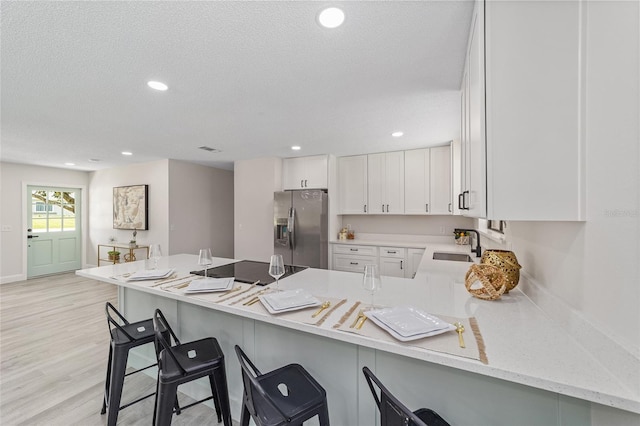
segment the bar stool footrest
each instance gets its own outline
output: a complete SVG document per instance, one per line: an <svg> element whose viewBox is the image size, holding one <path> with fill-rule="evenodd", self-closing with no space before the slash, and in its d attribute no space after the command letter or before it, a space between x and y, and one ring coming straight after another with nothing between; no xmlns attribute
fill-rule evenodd
<svg viewBox="0 0 640 426"><path fill-rule="evenodd" d="M179 411L182 411L188 408L203 402L205 402L209 400L213 400L213 396L211 396L195 402L194 402L185 406L181 406ZM175 413L179 410L174 409L173 412Z"/></svg>

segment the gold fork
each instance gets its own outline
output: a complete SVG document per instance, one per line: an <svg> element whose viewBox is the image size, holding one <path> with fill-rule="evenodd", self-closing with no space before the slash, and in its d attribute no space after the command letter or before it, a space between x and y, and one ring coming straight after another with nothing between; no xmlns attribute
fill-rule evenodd
<svg viewBox="0 0 640 426"><path fill-rule="evenodd" d="M330 305L330 301L325 301L320 307L312 316L312 318L314 318L318 316L323 310L327 309Z"/></svg>
<svg viewBox="0 0 640 426"><path fill-rule="evenodd" d="M459 345L461 348L465 348L465 345L464 340L462 334L465 330L465 328L462 323L458 322L454 323L454 325L455 327L456 325L456 330L458 334L459 340Z"/></svg>

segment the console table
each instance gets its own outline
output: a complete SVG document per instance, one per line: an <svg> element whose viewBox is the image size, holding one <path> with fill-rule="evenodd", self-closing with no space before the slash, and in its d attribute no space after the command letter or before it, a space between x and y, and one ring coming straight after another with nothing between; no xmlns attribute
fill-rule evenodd
<svg viewBox="0 0 640 426"><path fill-rule="evenodd" d="M127 243L111 243L109 244L98 244L98 266L100 266L101 262L106 262L110 264L113 264L147 259L149 255L149 246L143 245L138 245L132 246ZM115 251L120 252L118 256L110 256L108 252ZM144 251L144 257L137 257L141 255L136 256L136 251Z"/></svg>

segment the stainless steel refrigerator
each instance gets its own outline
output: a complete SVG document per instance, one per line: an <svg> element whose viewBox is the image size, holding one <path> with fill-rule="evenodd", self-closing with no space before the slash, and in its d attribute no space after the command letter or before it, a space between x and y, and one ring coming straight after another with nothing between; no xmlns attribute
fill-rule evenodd
<svg viewBox="0 0 640 426"><path fill-rule="evenodd" d="M323 190L293 190L274 193L274 253L283 255L284 263L288 265L299 265L327 269L328 265L328 201L327 192Z"/></svg>

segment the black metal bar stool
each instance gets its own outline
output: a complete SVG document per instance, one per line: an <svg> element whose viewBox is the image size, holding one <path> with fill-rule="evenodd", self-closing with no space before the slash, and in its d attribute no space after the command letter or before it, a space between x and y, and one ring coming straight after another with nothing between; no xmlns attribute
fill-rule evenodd
<svg viewBox="0 0 640 426"><path fill-rule="evenodd" d="M243 405L240 422L240 426L249 426L250 416L258 426L268 426L287 425L296 426L317 415L321 426L329 426L328 406L324 388L299 364L291 364L277 369L268 373L262 374L241 349L237 344L235 350L241 366L244 386Z"/></svg>
<svg viewBox="0 0 640 426"><path fill-rule="evenodd" d="M204 377L208 377L212 392L212 396L182 407L181 411L196 404L213 399L215 406L218 422L224 421L224 426L231 426L232 424L224 359L224 355L216 338L206 338L186 343L181 343L160 310L156 309L153 318L153 324L156 339L160 351L158 359L158 376L153 424L163 426L170 425L179 385Z"/></svg>
<svg viewBox="0 0 640 426"><path fill-rule="evenodd" d="M388 390L370 370L369 368L365 366L363 372L380 413L381 419L381 426L451 426L445 420L434 411L430 409L424 408L419 409L413 412L408 408L394 396ZM380 397L374 387L374 382L380 392Z"/></svg>
<svg viewBox="0 0 640 426"><path fill-rule="evenodd" d="M109 426L117 425L118 411L154 395L154 393L149 394L124 405L120 406L121 398L125 377L155 366L155 363L141 369L126 373L127 363L129 350L135 347L155 342L155 336L152 319L131 323L125 319L123 315L119 313L111 303L107 302L105 308L111 338L105 386L105 392L101 414L105 414L108 408L107 422ZM122 326L118 321L122 321ZM112 316L112 312L116 317Z"/></svg>

